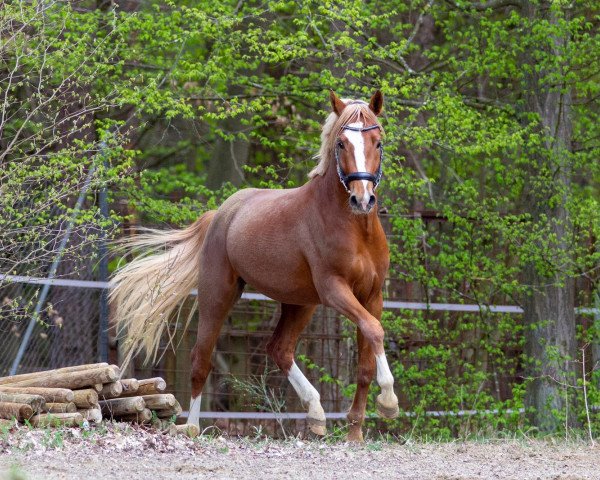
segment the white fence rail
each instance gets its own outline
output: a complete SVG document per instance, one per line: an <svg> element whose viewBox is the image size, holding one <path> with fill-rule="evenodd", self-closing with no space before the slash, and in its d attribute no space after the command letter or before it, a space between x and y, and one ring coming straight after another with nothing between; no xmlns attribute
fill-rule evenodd
<svg viewBox="0 0 600 480"><path fill-rule="evenodd" d="M522 314L523 310L520 306L508 305L503 305L436 303L410 302L390 300L384 300L383 305L384 309L426 310L468 312L488 311L494 313ZM50 279L46 278L0 274L0 281L31 284L47 285L61 287L72 287L102 289L111 288L111 284L107 282L54 278ZM247 300L274 301L270 298L261 294L249 292L244 292L241 298ZM577 314L600 314L600 308L578 307L574 309ZM192 290L190 294L197 295L197 290Z"/></svg>

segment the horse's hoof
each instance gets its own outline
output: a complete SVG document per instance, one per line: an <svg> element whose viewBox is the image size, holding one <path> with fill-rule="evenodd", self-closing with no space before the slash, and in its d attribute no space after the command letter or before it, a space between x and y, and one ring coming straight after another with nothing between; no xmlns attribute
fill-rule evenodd
<svg viewBox="0 0 600 480"><path fill-rule="evenodd" d="M309 428L313 434L320 436L324 436L326 433L326 424L325 420L321 420L310 417L307 417L307 421Z"/></svg>
<svg viewBox="0 0 600 480"><path fill-rule="evenodd" d="M391 419L397 418L399 414L399 408L397 404L392 407L382 405L378 400L376 403L377 411L380 416L384 418Z"/></svg>

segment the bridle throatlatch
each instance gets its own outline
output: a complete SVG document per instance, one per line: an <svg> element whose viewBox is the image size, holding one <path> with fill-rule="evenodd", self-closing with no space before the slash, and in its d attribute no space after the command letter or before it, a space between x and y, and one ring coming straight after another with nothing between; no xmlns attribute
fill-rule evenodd
<svg viewBox="0 0 600 480"><path fill-rule="evenodd" d="M349 184L351 181L360 180L365 180L373 182L373 189L376 189L381 180L383 172L382 168L383 160L383 145L379 146L380 154L380 161L378 171L374 174L363 171L359 171L348 174L345 174L340 164L339 151L339 145L337 142L334 151L338 176L346 191L350 194ZM342 130L347 130L361 132L382 128L379 125L375 124L365 127L360 127L346 126L342 127Z"/></svg>

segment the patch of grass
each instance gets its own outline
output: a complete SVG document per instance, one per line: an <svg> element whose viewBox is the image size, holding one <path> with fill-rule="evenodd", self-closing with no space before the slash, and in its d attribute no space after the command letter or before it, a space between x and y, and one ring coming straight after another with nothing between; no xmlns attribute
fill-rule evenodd
<svg viewBox="0 0 600 480"><path fill-rule="evenodd" d="M5 442L8 441L10 430L12 427L8 425L3 425L1 426L0 427L0 440L5 441Z"/></svg>
<svg viewBox="0 0 600 480"><path fill-rule="evenodd" d="M9 469L6 475L5 480L27 480L28 477L19 464L12 464Z"/></svg>
<svg viewBox="0 0 600 480"><path fill-rule="evenodd" d="M106 423L107 422L102 422L97 426L96 430L98 434L105 435L109 432L108 427Z"/></svg>
<svg viewBox="0 0 600 480"><path fill-rule="evenodd" d="M319 440L327 444L332 444L345 442L348 432L348 426L344 424L341 427L338 423L334 423L333 428L328 430L325 436L321 437Z"/></svg>
<svg viewBox="0 0 600 480"><path fill-rule="evenodd" d="M380 451L383 449L383 445L381 441L374 441L372 442L368 442L365 444L365 448L369 451Z"/></svg>
<svg viewBox="0 0 600 480"><path fill-rule="evenodd" d="M44 433L42 440L42 444L48 448L56 449L64 447L64 439L63 437L64 433L61 429L54 430L47 428Z"/></svg>

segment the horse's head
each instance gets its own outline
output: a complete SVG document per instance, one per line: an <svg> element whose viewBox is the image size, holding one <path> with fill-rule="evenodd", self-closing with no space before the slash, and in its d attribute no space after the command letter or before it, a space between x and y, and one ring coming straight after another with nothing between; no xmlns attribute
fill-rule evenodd
<svg viewBox="0 0 600 480"><path fill-rule="evenodd" d="M383 96L379 90L372 97L369 104L361 101L348 101L342 100L331 90L330 98L333 111L338 118L331 134L335 161L338 175L342 184L349 195L349 202L353 212L357 214L368 214L376 204L375 190L382 176L383 148L381 142L382 130L377 118L383 107Z"/></svg>

